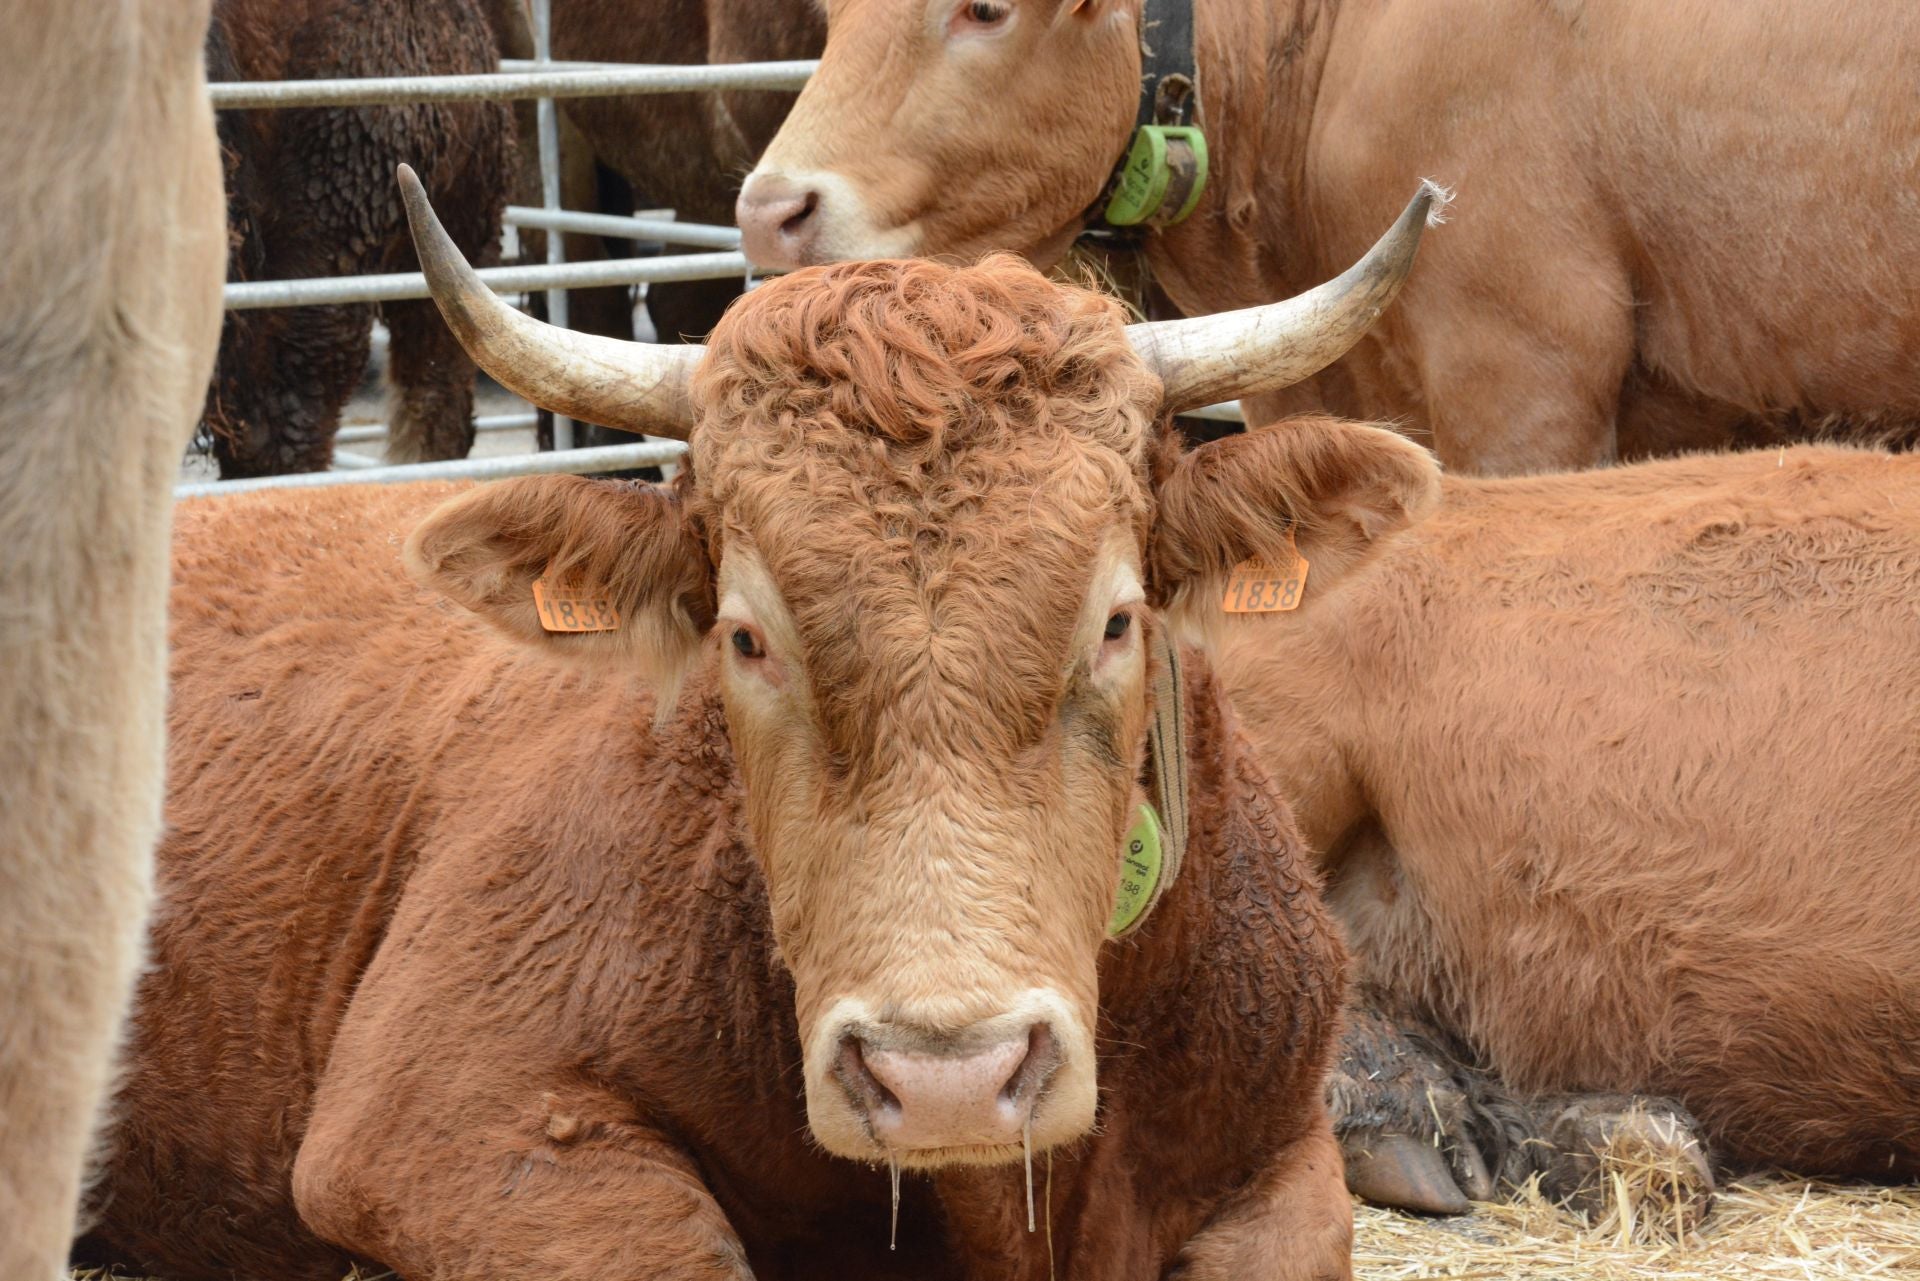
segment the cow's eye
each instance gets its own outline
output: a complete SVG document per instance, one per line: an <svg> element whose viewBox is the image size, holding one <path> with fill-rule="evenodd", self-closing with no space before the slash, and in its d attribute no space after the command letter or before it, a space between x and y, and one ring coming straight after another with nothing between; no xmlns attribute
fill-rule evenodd
<svg viewBox="0 0 1920 1281"><path fill-rule="evenodd" d="M963 11L965 18L971 23L981 26L993 26L1004 20L1010 12L1010 6L1000 0L969 0Z"/></svg>
<svg viewBox="0 0 1920 1281"><path fill-rule="evenodd" d="M1104 636L1107 641L1117 641L1125 636L1131 623L1131 615L1125 611L1112 614L1107 621L1104 630Z"/></svg>
<svg viewBox="0 0 1920 1281"><path fill-rule="evenodd" d="M765 652L758 638L749 628L737 627L732 632L731 641L738 654L747 659L758 659L765 657Z"/></svg>

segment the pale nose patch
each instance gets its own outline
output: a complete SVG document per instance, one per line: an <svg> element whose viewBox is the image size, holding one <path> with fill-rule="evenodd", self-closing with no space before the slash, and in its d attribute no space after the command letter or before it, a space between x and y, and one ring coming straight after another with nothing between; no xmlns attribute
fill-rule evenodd
<svg viewBox="0 0 1920 1281"><path fill-rule="evenodd" d="M749 260L763 270L794 270L811 262L811 251L820 233L822 193L818 187L777 172L755 171L746 182L736 202L736 222L742 233L742 248Z"/></svg>
<svg viewBox="0 0 1920 1281"><path fill-rule="evenodd" d="M886 1093L868 1112L875 1139L888 1148L917 1149L1009 1145L1021 1142L1034 1102L1029 1092L1009 1088L1029 1057L1030 1038L1024 1034L965 1055L941 1055L879 1049L861 1050L866 1069Z"/></svg>

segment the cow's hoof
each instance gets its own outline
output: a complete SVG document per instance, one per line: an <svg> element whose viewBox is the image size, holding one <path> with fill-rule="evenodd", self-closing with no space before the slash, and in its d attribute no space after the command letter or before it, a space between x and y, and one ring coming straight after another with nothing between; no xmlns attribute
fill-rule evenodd
<svg viewBox="0 0 1920 1281"><path fill-rule="evenodd" d="M1467 1213L1472 1205L1453 1175L1446 1152L1430 1143L1402 1134L1344 1135L1342 1141L1347 1189L1372 1204L1420 1213L1450 1215Z"/></svg>
<svg viewBox="0 0 1920 1281"><path fill-rule="evenodd" d="M1698 1227L1711 1208L1716 1187L1707 1150L1693 1116L1672 1100L1616 1095L1570 1097L1543 1116L1543 1131L1551 1152L1541 1170L1541 1192L1587 1218L1587 1222L1643 1240L1682 1239Z"/></svg>

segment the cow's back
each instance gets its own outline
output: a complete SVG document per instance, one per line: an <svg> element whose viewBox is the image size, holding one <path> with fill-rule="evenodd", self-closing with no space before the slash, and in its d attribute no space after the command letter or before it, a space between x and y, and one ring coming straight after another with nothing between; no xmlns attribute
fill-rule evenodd
<svg viewBox="0 0 1920 1281"><path fill-rule="evenodd" d="M414 586L401 567L401 545L417 520L460 487L432 484L274 491L182 503L176 515L168 797L151 968L139 992L119 1124L98 1199L106 1208L101 1237L120 1258L159 1260L182 1238L209 1252L205 1270L282 1274L288 1256L313 1256L317 1277L340 1273L293 1220L287 1184L313 1092L353 988L378 947L418 854L484 780L481 760L500 740L473 730L499 692L565 679L531 666L469 616Z"/></svg>
<svg viewBox="0 0 1920 1281"><path fill-rule="evenodd" d="M1264 754L1302 795L1303 824L1325 838L1353 814L1371 815L1332 850L1333 893L1371 975L1456 1031L1525 1090L1642 1089L1680 1094L1733 1155L1822 1169L1920 1168L1912 1126L1920 1106L1920 938L1911 925L1920 880L1920 459L1802 448L1528 480L1452 483L1444 510L1367 575L1292 619L1238 629L1227 670Z"/></svg>

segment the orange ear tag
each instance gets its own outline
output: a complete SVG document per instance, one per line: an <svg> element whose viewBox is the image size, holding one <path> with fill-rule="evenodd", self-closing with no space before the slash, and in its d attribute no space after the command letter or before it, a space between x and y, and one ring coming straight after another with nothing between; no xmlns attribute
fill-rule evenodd
<svg viewBox="0 0 1920 1281"><path fill-rule="evenodd" d="M1259 558L1251 558L1235 566L1228 578L1222 604L1224 611L1233 614L1284 612L1293 610L1300 604L1309 568L1308 562L1298 553L1290 530L1287 536L1287 551L1291 558L1289 564L1274 566Z"/></svg>
<svg viewBox="0 0 1920 1281"><path fill-rule="evenodd" d="M550 587L543 578L533 581L532 592L543 630L552 633L584 633L618 630L621 621L619 612L609 597L589 595L574 589Z"/></svg>

